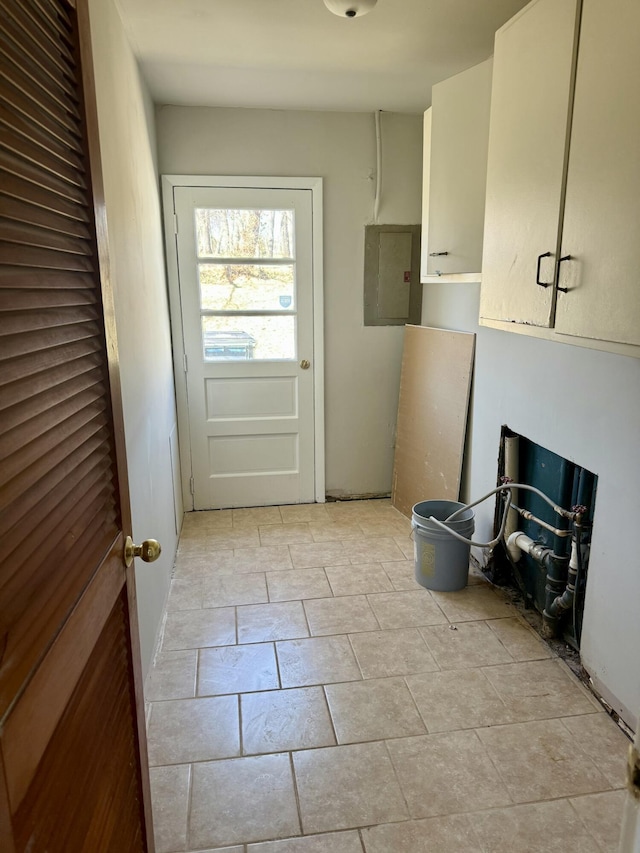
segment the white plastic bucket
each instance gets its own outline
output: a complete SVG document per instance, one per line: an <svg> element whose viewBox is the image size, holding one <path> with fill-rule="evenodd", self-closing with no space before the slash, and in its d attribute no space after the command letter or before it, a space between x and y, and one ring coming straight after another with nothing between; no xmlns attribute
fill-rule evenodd
<svg viewBox="0 0 640 853"><path fill-rule="evenodd" d="M454 591L464 588L468 581L469 560L470 546L460 541L429 520L431 516L444 523L448 517L466 505L458 502L443 500L431 500L418 503L412 508L412 524L414 539L415 578L418 583L428 589L439 591ZM471 538L474 531L474 514L472 509L466 509L447 525L453 530L466 538Z"/></svg>

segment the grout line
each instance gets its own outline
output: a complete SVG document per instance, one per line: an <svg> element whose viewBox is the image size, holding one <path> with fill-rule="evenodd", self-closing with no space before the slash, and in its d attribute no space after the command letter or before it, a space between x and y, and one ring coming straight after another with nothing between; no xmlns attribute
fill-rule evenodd
<svg viewBox="0 0 640 853"><path fill-rule="evenodd" d="M194 693L192 698L197 698L199 694L200 678L200 647L196 651L196 660L194 686Z"/></svg>
<svg viewBox="0 0 640 853"><path fill-rule="evenodd" d="M193 794L193 780L194 772L193 765L189 762L188 769L188 784L187 797L186 830L186 836L187 848L191 847L190 843L191 821L192 804Z"/></svg>
<svg viewBox="0 0 640 853"><path fill-rule="evenodd" d="M331 707L327 693L326 688L328 685L323 683L319 686L321 686L325 702L327 709L332 730L335 742L336 745L340 745L336 729L332 711L331 712Z"/></svg>
<svg viewBox="0 0 640 853"><path fill-rule="evenodd" d="M405 804L408 817L408 820L413 820L415 819L412 813L403 787L401 783L389 749L387 739L384 739L382 742L393 772L393 774Z"/></svg>
<svg viewBox="0 0 640 853"><path fill-rule="evenodd" d="M289 755L290 767L295 798L300 832L300 836L304 835L304 831L302 817L302 813L299 794L298 785L293 757L293 751L289 751Z"/></svg>
<svg viewBox="0 0 640 853"><path fill-rule="evenodd" d="M484 753L489 760L495 771L511 803L515 805L520 805L520 803L515 803L508 786L500 770L499 763L493 760L492 755L479 736L477 728L473 729L472 730ZM498 728L501 726L495 726L494 728ZM512 724L504 724L508 726Z"/></svg>
<svg viewBox="0 0 640 853"><path fill-rule="evenodd" d="M237 694L238 716L239 738L239 756L241 757L245 754L244 751L242 716L242 711L241 694L239 693Z"/></svg>
<svg viewBox="0 0 640 853"><path fill-rule="evenodd" d="M277 646L277 642L273 641L271 644L273 648L274 657L276 665L276 671L278 682L278 689L283 689L282 684L282 679L280 669L280 665ZM261 692L259 691L252 691L255 692Z"/></svg>
<svg viewBox="0 0 640 853"><path fill-rule="evenodd" d="M364 840L362 833L362 828L358 828L357 831L362 851L362 853L366 853L366 848Z"/></svg>

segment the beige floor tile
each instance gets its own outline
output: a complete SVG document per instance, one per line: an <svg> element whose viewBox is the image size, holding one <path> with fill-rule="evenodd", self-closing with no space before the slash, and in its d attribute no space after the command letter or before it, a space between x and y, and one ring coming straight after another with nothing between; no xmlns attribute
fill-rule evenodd
<svg viewBox="0 0 640 853"><path fill-rule="evenodd" d="M380 825L363 829L362 834L366 853L463 853L483 853L473 830L471 819L465 815L453 815L391 824Z"/></svg>
<svg viewBox="0 0 640 853"><path fill-rule="evenodd" d="M392 538L382 537L364 537L361 539L348 539L343 542L345 552L352 563L357 564L372 562L381 562L401 560L406 558L397 544Z"/></svg>
<svg viewBox="0 0 640 853"><path fill-rule="evenodd" d="M406 806L383 742L324 748L293 753L293 758L304 834L403 820L408 817Z"/></svg>
<svg viewBox="0 0 640 853"><path fill-rule="evenodd" d="M280 507L280 511L283 523L316 522L328 522L330 518L327 512L325 504L314 504L285 505Z"/></svg>
<svg viewBox="0 0 640 853"><path fill-rule="evenodd" d="M519 619L513 618L493 619L486 623L507 649L515 661L522 661L543 659L552 657L550 649L535 633L532 629L522 623Z"/></svg>
<svg viewBox="0 0 640 853"><path fill-rule="evenodd" d="M191 851L191 853L245 853L245 849L244 845L235 846L230 847L224 847L222 848L218 847L214 850L213 848L209 848L205 850L200 849L196 851Z"/></svg>
<svg viewBox="0 0 640 853"><path fill-rule="evenodd" d="M201 579L216 571L215 567L220 554L225 552L219 551L211 551L203 547L202 552L194 554L184 554L179 550L176 557L174 575L176 580Z"/></svg>
<svg viewBox="0 0 640 853"><path fill-rule="evenodd" d="M230 847L226 847L222 848L218 847L214 849L210 848L206 850L201 849L196 851L191 851L191 853L245 853L245 849L244 845L235 846Z"/></svg>
<svg viewBox="0 0 640 853"><path fill-rule="evenodd" d="M515 612L513 606L507 602L491 589L485 586L473 585L455 592L432 592L433 596L447 617L450 622L475 621L496 618L514 617Z"/></svg>
<svg viewBox="0 0 640 853"><path fill-rule="evenodd" d="M494 633L489 628L485 622L461 622L455 625L439 625L421 628L421 632L435 659L441 669L452 669L471 668L513 662L512 657Z"/></svg>
<svg viewBox="0 0 640 853"><path fill-rule="evenodd" d="M439 669L418 628L399 628L350 635L350 640L364 679L432 671Z"/></svg>
<svg viewBox="0 0 640 853"><path fill-rule="evenodd" d="M341 634L375 630L380 627L368 602L366 597L362 595L354 595L337 598L316 599L303 602L311 634L315 636Z"/></svg>
<svg viewBox="0 0 640 853"><path fill-rule="evenodd" d="M412 817L418 818L472 811L510 804L510 797L485 749L474 731L459 731L445 734L436 734L388 741L387 745Z"/></svg>
<svg viewBox="0 0 640 853"><path fill-rule="evenodd" d="M333 520L340 521L362 517L375 518L377 511L373 501L346 500L344 501L326 502L325 506L329 515Z"/></svg>
<svg viewBox="0 0 640 853"><path fill-rule="evenodd" d="M279 687L278 674L273 643L204 649L200 651L197 696L216 695L275 689Z"/></svg>
<svg viewBox="0 0 640 853"><path fill-rule="evenodd" d="M189 786L191 769L189 765L177 765L173 766L150 768L150 780L153 815L153 825L156 849L157 853L169 853L187 849L187 824L189 801Z"/></svg>
<svg viewBox="0 0 640 853"><path fill-rule="evenodd" d="M344 550L344 541L328 541L311 544L298 544L290 546L291 558L295 568L309 568L349 564L349 559Z"/></svg>
<svg viewBox="0 0 640 853"><path fill-rule="evenodd" d="M228 509L224 510L213 510L189 512L185 513L181 535L182 536L193 531L198 531L216 529L224 529L232 527L232 510Z"/></svg>
<svg viewBox="0 0 640 853"><path fill-rule="evenodd" d="M394 628L424 626L446 623L446 618L427 590L417 589L413 591L399 591L369 595L368 600L382 628Z"/></svg>
<svg viewBox="0 0 640 853"><path fill-rule="evenodd" d="M568 853L597 853L598 847L572 811L567 801L561 800L553 802L538 803L476 813L472 818L476 834L483 845L481 849L493 853L517 853L521 851L528 853L555 853L559 850Z"/></svg>
<svg viewBox="0 0 640 853"><path fill-rule="evenodd" d="M276 644L280 675L283 687L290 687L358 680L362 678L358 665L347 636L330 636L281 642Z"/></svg>
<svg viewBox="0 0 640 853"><path fill-rule="evenodd" d="M238 528L234 527L233 529L216 531L208 534L207 539L207 545L210 551L223 550L253 547L258 547L261 543L257 527L253 528Z"/></svg>
<svg viewBox="0 0 640 853"><path fill-rule="evenodd" d="M519 803L605 791L610 788L608 781L587 754L581 750L576 738L568 732L560 720L545 720L476 730L478 735L494 762L514 802Z"/></svg>
<svg viewBox="0 0 640 853"><path fill-rule="evenodd" d="M284 840L264 843L248 846L248 853L362 853L362 847L358 833L354 831L344 831Z"/></svg>
<svg viewBox="0 0 640 853"><path fill-rule="evenodd" d="M407 676L406 681L429 732L443 732L509 723L513 721L513 717L481 670L450 670L445 672L433 672Z"/></svg>
<svg viewBox="0 0 640 853"><path fill-rule="evenodd" d="M563 719L564 725L578 741L583 751L589 755L606 778L611 786L615 788L622 787L625 783L626 764L629 745L629 740L610 717L604 713L567 717Z"/></svg>
<svg viewBox="0 0 640 853"><path fill-rule="evenodd" d="M302 604L299 600L281 602L241 606L237 608L238 635L238 643L252 643L308 637L309 631Z"/></svg>
<svg viewBox="0 0 640 853"><path fill-rule="evenodd" d="M234 527L250 527L271 524L281 524L283 519L279 507L256 507L254 508L241 508L232 510Z"/></svg>
<svg viewBox="0 0 640 853"><path fill-rule="evenodd" d="M493 667L488 667L483 671L509 709L514 713L516 719L523 721L584 714L595 713L599 710L592 699L571 675L567 673L557 660L547 660L522 662Z"/></svg>
<svg viewBox="0 0 640 853"><path fill-rule="evenodd" d="M212 847L275 839L299 834L300 830L290 762L288 754L276 754L195 764L193 768L193 777L189 841L193 848Z"/></svg>
<svg viewBox="0 0 640 853"><path fill-rule="evenodd" d="M288 523L290 524L270 525L261 525L259 529L260 540L260 544L265 545L290 545L300 543L309 543L313 541L309 528L308 523Z"/></svg>
<svg viewBox="0 0 640 853"><path fill-rule="evenodd" d="M268 601L265 575L262 571L258 573L231 575L224 574L210 577L203 581L203 595L202 600L204 608L212 608L248 604L263 603Z"/></svg>
<svg viewBox="0 0 640 853"><path fill-rule="evenodd" d="M414 559L414 542L409 536L394 536L394 540L398 547L401 551L405 559L412 560Z"/></svg>
<svg viewBox="0 0 640 853"><path fill-rule="evenodd" d="M180 698L191 698L195 696L197 658L198 652L194 650L187 650L183 651L168 651L158 655L146 679L144 693L145 701L149 702L161 700Z"/></svg>
<svg viewBox="0 0 640 853"><path fill-rule="evenodd" d="M346 539L358 539L362 538L362 530L356 521L332 521L319 523L311 522L309 526L314 542L321 542L338 541Z"/></svg>
<svg viewBox="0 0 640 853"><path fill-rule="evenodd" d="M167 612L199 609L202 605L202 581L200 577L190 577L186 579L172 579L167 604Z"/></svg>
<svg viewBox="0 0 640 853"><path fill-rule="evenodd" d="M200 531L187 535L181 536L177 552L177 559L181 560L188 557L194 557L198 558L205 557L209 554L208 543L207 545L208 533L205 531Z"/></svg>
<svg viewBox="0 0 640 853"><path fill-rule="evenodd" d="M427 731L410 693L403 679L398 677L327 685L325 691L338 741L341 744L379 740L423 734Z"/></svg>
<svg viewBox="0 0 640 853"><path fill-rule="evenodd" d="M247 694L241 695L243 754L249 754L298 750L333 745L336 741L324 693L320 686Z"/></svg>
<svg viewBox="0 0 640 853"><path fill-rule="evenodd" d="M229 552L218 552L218 558L215 562L216 573L223 573L242 574L291 569L292 565L288 545L266 546L247 548L238 548Z"/></svg>
<svg viewBox="0 0 640 853"><path fill-rule="evenodd" d="M236 640L235 608L231 607L221 608L168 612L162 646L163 650L191 649L212 646L235 644Z"/></svg>
<svg viewBox="0 0 640 853"><path fill-rule="evenodd" d="M326 573L334 595L341 596L390 591L394 589L387 574L379 563L356 564L334 567L326 567Z"/></svg>
<svg viewBox="0 0 640 853"><path fill-rule="evenodd" d="M415 564L413 560L398 561L382 563L382 566L389 578L394 589L399 591L406 590L414 591L419 589L419 585L415 579Z"/></svg>
<svg viewBox="0 0 640 853"><path fill-rule="evenodd" d="M358 522L364 536L369 537L386 537L390 538L399 537L409 537L411 533L411 522L407 519L401 517L389 519L377 513L375 518L370 519L364 518Z"/></svg>
<svg viewBox="0 0 640 853"><path fill-rule="evenodd" d="M617 853L619 843L626 792L622 790L588 795L570 800L571 804L584 824L599 846L600 850L606 853Z"/></svg>
<svg viewBox="0 0 640 853"><path fill-rule="evenodd" d="M310 569L292 569L285 571L266 572L266 576L269 596L271 602L327 597L331 597L332 593L324 569L320 568Z"/></svg>
<svg viewBox="0 0 640 853"><path fill-rule="evenodd" d="M191 762L238 756L240 752L238 700L236 696L215 697L157 702L151 704L148 732L149 761L150 765L182 764Z"/></svg>

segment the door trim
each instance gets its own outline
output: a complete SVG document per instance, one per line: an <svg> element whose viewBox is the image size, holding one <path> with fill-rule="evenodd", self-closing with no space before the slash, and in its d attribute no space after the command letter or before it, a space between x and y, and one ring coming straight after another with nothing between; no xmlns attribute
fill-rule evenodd
<svg viewBox="0 0 640 853"><path fill-rule="evenodd" d="M174 209L174 187L206 187L311 190L312 196L313 326L314 424L314 493L316 502L325 503L324 373L324 335L323 262L323 179L319 177L282 177L163 175L161 179L166 246L168 282L177 406L178 436L181 461L181 478L184 506L187 511L194 509L194 499L191 490L190 473L183 461L191 458L187 389L184 355L185 351L178 267L176 220Z"/></svg>

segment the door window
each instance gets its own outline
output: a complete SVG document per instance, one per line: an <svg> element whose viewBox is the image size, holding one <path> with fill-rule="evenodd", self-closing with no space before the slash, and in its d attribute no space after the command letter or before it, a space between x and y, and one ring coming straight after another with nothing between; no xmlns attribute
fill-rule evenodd
<svg viewBox="0 0 640 853"><path fill-rule="evenodd" d="M297 359L295 227L294 210L217 208L195 208L195 224L203 357L204 362L244 360L266 361L275 360L293 360Z"/></svg>

